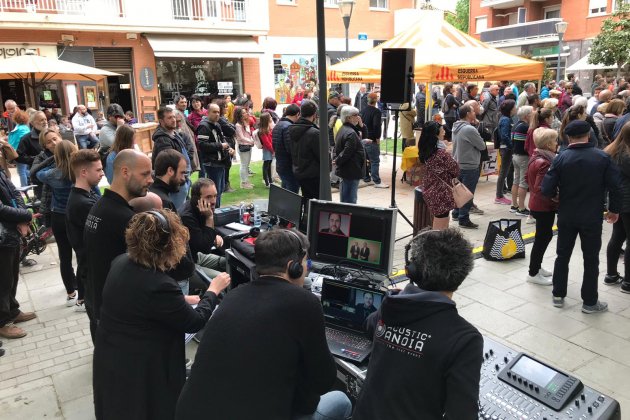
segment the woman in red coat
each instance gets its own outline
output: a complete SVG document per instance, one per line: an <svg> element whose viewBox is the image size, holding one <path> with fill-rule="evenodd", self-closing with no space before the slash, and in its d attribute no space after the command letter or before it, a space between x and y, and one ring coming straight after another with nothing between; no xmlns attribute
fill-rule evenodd
<svg viewBox="0 0 630 420"><path fill-rule="evenodd" d="M429 121L423 127L419 142L419 160L426 166L426 172L423 179L423 197L433 216L433 230L442 230L448 228L450 211L456 207L451 189L452 179L459 177L459 165L445 149L440 147L441 142L444 138L445 132L441 125L433 121Z"/></svg>
<svg viewBox="0 0 630 420"><path fill-rule="evenodd" d="M533 137L536 148L530 159L526 175L526 180L529 186L530 195L529 206L531 215L536 221L536 231L534 243L531 253L528 277L526 281L541 285L552 285L552 273L541 267L544 254L553 236L552 229L558 204L557 200L548 198L542 194L541 187L543 180L556 154L558 146L558 135L555 130L539 126L533 133Z"/></svg>

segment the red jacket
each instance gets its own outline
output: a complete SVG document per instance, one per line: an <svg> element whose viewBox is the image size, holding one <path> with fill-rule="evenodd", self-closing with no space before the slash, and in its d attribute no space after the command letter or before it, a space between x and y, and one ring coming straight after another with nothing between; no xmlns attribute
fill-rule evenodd
<svg viewBox="0 0 630 420"><path fill-rule="evenodd" d="M530 128L527 133L525 143L525 149L530 157L533 156L534 152L536 148L533 138L533 132L534 130ZM547 124L547 123L543 121L540 125L539 127L550 128Z"/></svg>
<svg viewBox="0 0 630 420"><path fill-rule="evenodd" d="M274 152L272 141L272 134L273 133L269 132L266 134L261 134L259 131L258 136L261 141L263 148L269 151Z"/></svg>
<svg viewBox="0 0 630 420"><path fill-rule="evenodd" d="M541 191L541 186L544 178L551 165L552 161L549 155L546 155L537 150L531 156L526 174L526 181L529 186L530 195L529 204L529 209L533 211L542 212L556 211L558 207L558 203L543 195Z"/></svg>
<svg viewBox="0 0 630 420"><path fill-rule="evenodd" d="M190 112L187 119L190 123L194 129L192 130L195 131L204 116L207 116L207 110L202 108L200 112L194 111Z"/></svg>

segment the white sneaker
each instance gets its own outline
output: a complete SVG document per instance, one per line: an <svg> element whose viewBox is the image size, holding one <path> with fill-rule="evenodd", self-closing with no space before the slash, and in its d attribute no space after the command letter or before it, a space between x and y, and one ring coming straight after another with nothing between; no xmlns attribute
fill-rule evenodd
<svg viewBox="0 0 630 420"><path fill-rule="evenodd" d="M385 189L389 188L389 185L384 183L378 183L380 184L376 184L375 183L374 188L378 188Z"/></svg>
<svg viewBox="0 0 630 420"><path fill-rule="evenodd" d="M552 285L552 279L548 277L544 277L540 271L537 275L533 276L527 275L527 282L528 282L539 285L548 286Z"/></svg>
<svg viewBox="0 0 630 420"><path fill-rule="evenodd" d="M525 223L528 224L535 224L536 222L536 221L531 215L529 216L528 216Z"/></svg>
<svg viewBox="0 0 630 420"><path fill-rule="evenodd" d="M550 277L554 274L553 273L541 267L539 270L539 274L540 274L545 277Z"/></svg>
<svg viewBox="0 0 630 420"><path fill-rule="evenodd" d="M81 303L77 302L74 306L74 311L77 312L86 312L85 304L82 301Z"/></svg>
<svg viewBox="0 0 630 420"><path fill-rule="evenodd" d="M66 304L67 307L72 307L75 305L77 297L77 293L75 292L73 296L71 296L67 295Z"/></svg>

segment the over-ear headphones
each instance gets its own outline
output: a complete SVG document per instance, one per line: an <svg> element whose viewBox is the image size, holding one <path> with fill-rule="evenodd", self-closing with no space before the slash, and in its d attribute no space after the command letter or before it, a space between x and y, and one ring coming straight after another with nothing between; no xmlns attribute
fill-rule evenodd
<svg viewBox="0 0 630 420"><path fill-rule="evenodd" d="M436 232L436 230L428 230L422 232L412 239L405 247L405 268L408 278L414 283L420 287L423 282L424 276L423 272L416 267L416 263L411 261L409 257L409 253L411 248L411 242L417 238L421 236L432 232Z"/></svg>
<svg viewBox="0 0 630 420"><path fill-rule="evenodd" d="M297 241L297 254L298 256L297 260L292 260L289 265L288 270L288 274L291 279L297 279L301 277L304 272L302 264L302 260L306 255L306 251L303 247L302 241L296 233L292 231L287 229L282 230L286 232L291 236Z"/></svg>
<svg viewBox="0 0 630 420"><path fill-rule="evenodd" d="M158 244L158 247L162 248L166 246L168 242L171 233L170 229L170 225L168 221L163 214L155 210L151 210L146 212L147 213L153 215L157 220L161 230L167 234Z"/></svg>

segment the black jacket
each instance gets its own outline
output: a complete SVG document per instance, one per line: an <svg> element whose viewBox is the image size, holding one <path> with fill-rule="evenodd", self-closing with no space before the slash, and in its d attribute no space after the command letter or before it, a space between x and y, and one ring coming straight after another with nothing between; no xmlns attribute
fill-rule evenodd
<svg viewBox="0 0 630 420"><path fill-rule="evenodd" d="M85 252L83 237L85 227L85 223L92 208L101 196L93 191L88 191L73 186L68 199L66 210L66 222L68 238L73 249L74 249L78 259L85 256Z"/></svg>
<svg viewBox="0 0 630 420"><path fill-rule="evenodd" d="M100 322L97 330L93 372L94 398L96 418L100 420L173 419L177 400L185 381L185 360L184 333L198 332L204 326L218 302L217 296L210 292L207 298L201 300L195 309L185 302L180 288L174 280L164 273L143 267L133 262L124 253L113 261L103 292Z"/></svg>
<svg viewBox="0 0 630 420"><path fill-rule="evenodd" d="M34 190L35 194L40 200L39 212L44 215L50 213L52 206L53 189L47 184L43 183L37 179L36 175L40 170L45 168L54 163L54 156L48 149L44 149L32 160L29 176L30 182L37 186Z"/></svg>
<svg viewBox="0 0 630 420"><path fill-rule="evenodd" d="M380 110L376 107L369 105L362 110L360 115L364 125L366 126L368 134L366 138L373 140L380 140L382 132L382 114Z"/></svg>
<svg viewBox="0 0 630 420"><path fill-rule="evenodd" d="M196 131L200 152L201 152L200 157L203 164L215 167L225 167L229 158L229 154L228 151L223 149L224 138L221 126L219 123L212 122L206 117L204 117L199 124Z"/></svg>
<svg viewBox="0 0 630 420"><path fill-rule="evenodd" d="M329 145L334 148L334 132L333 127L330 126L330 122L332 117L336 115L337 115L337 108L332 105L329 103L327 103L327 116L326 125L328 128Z"/></svg>
<svg viewBox="0 0 630 420"><path fill-rule="evenodd" d="M355 408L353 420L379 420L383 419L400 420L416 419L431 420L477 420L478 414L480 371L482 361L483 339L478 330L458 314L455 303L441 293L425 291L409 284L399 295L386 297L379 310L368 318L369 331L374 340L367 376ZM383 398L383 390L396 390L398 398Z"/></svg>
<svg viewBox="0 0 630 420"><path fill-rule="evenodd" d="M423 125L424 125L425 121L426 94L422 92L417 92L415 98L415 104L417 113L416 116L416 121Z"/></svg>
<svg viewBox="0 0 630 420"><path fill-rule="evenodd" d="M198 258L198 253L206 254L210 254L217 235L215 229L206 226L205 217L200 214L199 209L193 206L190 200L187 200L179 211L179 215L182 221L182 224L188 229L190 237L189 242L189 247L192 254L192 258L196 262Z"/></svg>
<svg viewBox="0 0 630 420"><path fill-rule="evenodd" d="M83 237L88 267L86 290L86 299L94 310L95 317L100 320L100 310L102 299L102 294L112 261L118 256L126 252L125 231L129 222L135 213L124 198L110 189L106 189L102 198L92 207L86 221Z"/></svg>
<svg viewBox="0 0 630 420"><path fill-rule="evenodd" d="M152 166L155 167L155 160L160 152L167 149L173 149L181 153L185 153L188 155L190 163L191 157L188 152L184 139L176 131L172 137L160 126L158 126L152 137L154 143L152 151Z"/></svg>
<svg viewBox="0 0 630 420"><path fill-rule="evenodd" d="M14 185L3 169L0 167L0 220L6 227L15 228L17 224L31 221L32 215L26 208L25 204L20 193L16 190Z"/></svg>
<svg viewBox="0 0 630 420"><path fill-rule="evenodd" d="M195 358L191 374L179 398L175 420L210 417L215 420L251 419L264 420L290 419L297 414L313 413L322 394L332 390L336 377L335 363L329 351L324 332L324 319L320 302L312 293L276 277L264 276L229 292L207 325Z"/></svg>
<svg viewBox="0 0 630 420"><path fill-rule="evenodd" d="M319 127L312 122L304 118L300 118L296 123L289 126L288 131L290 140L293 171L297 180L305 179L318 178L320 170L319 165L320 160L319 141Z"/></svg>
<svg viewBox="0 0 630 420"><path fill-rule="evenodd" d="M609 155L598 149L591 143L573 143L555 158L543 180L541 188L542 194L548 197L555 197L559 189L559 201L558 218L573 224L589 225L602 223L606 189L609 193L609 210L614 213L618 213L622 210L619 172L617 166L613 164Z"/></svg>
<svg viewBox="0 0 630 420"><path fill-rule="evenodd" d="M235 126L229 122L225 116L221 116L219 120L219 124L224 138L227 141L231 148L235 149L235 142L234 138L235 132Z"/></svg>
<svg viewBox="0 0 630 420"><path fill-rule="evenodd" d="M276 170L280 173L285 173L292 170L292 162L290 138L288 128L294 123L289 119L283 116L272 130L272 140L276 161Z"/></svg>
<svg viewBox="0 0 630 420"><path fill-rule="evenodd" d="M154 183L149 187L149 191L154 193L158 195L162 201L162 207L177 213L177 210L169 195L168 194L177 192L168 184L161 179L155 176Z"/></svg>
<svg viewBox="0 0 630 420"><path fill-rule="evenodd" d="M338 131L335 142L336 144L335 149L336 175L344 179L353 180L364 178L365 156L365 151L361 142L360 136L358 133L358 128L354 126L350 123L346 122Z"/></svg>
<svg viewBox="0 0 630 420"><path fill-rule="evenodd" d="M32 164L35 157L43 150L39 142L39 137L40 131L32 128L30 133L26 134L20 139L17 150L18 156L16 159L17 162L30 165Z"/></svg>

